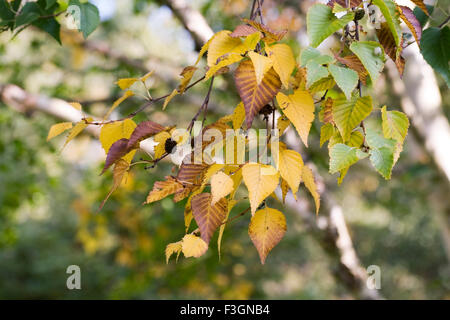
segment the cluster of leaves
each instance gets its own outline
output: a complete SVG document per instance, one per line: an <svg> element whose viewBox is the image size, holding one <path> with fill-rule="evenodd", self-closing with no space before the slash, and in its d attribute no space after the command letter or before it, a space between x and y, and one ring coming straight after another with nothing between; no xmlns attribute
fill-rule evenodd
<svg viewBox="0 0 450 320"><path fill-rule="evenodd" d="M308 147L308 136L315 117L315 104L322 104L317 116L322 124L320 136L321 146L328 141L331 173L340 173L339 184L352 165L367 157L376 171L388 180L403 147L409 124L405 114L382 107L374 107L371 96L362 94L362 85L373 86L384 67L385 54L394 60L401 75L404 67L402 55L404 36L399 25L402 18L418 42L421 38L420 24L408 8L396 5L392 0L375 0L371 2L380 9L384 21L374 34L366 32L371 24L369 8L364 8L362 0L331 0L328 5L314 4L307 14L307 31L312 45L301 52L299 64L288 44L280 43L287 30L275 31L258 21L255 13L232 31L224 30L217 33L203 46L194 65L186 67L182 72L179 86L170 93L158 98L152 98L146 83L150 73L140 78L120 79L117 83L125 93L111 108L103 121L84 119L72 128L72 124L57 124L50 131L49 138L70 129L66 144L89 125L101 125L100 140L107 156L103 172L113 166L114 185L110 194L120 185L132 165L141 163L155 165L168 155L181 152L181 162L174 161L174 169L177 173L155 183L145 203L149 204L172 195L175 203L187 198L184 217L186 234L180 241L168 245L166 249L167 260L173 255L183 253L185 257L199 257L205 253L214 234L219 229L218 250L226 224L250 211L252 215L248 231L263 264L269 253L286 233L286 220L283 213L266 205L266 198L271 197L278 199L274 192L280 186L283 202L290 189L295 198L302 181L314 198L317 214L320 206L320 197L312 169L304 163L301 154L280 142L279 152L272 155L274 167L258 157L240 162L246 156L234 146L232 154L226 154L234 160L225 164L204 159L199 163L192 161L198 153L203 154L207 150L228 152L226 145L248 144L251 139L248 132L257 116L261 116L268 129L271 114L272 128L279 131L280 137L292 123L304 145ZM136 124L131 118L151 104L164 100L163 109L167 107L172 99L202 81L210 80L209 90L203 103L189 125L188 130L192 134L194 122L202 112L204 124L215 76L234 72L234 81L241 100L231 114L197 130L196 134L204 136L210 128L222 132L222 139L203 137L202 144L194 146L194 138L176 134L176 126L166 127L149 120ZM147 103L124 119L106 120L110 113L123 101L134 94L133 87L140 82L148 94ZM131 162L142 140L152 137L156 145L154 159ZM321 53L316 47L329 37L341 32L341 49L332 56ZM374 111L379 111L381 126L365 129L364 120ZM191 83L199 62L207 52L207 69L202 77ZM248 200L250 204L248 209L229 218L237 202ZM236 198L237 192L243 181L249 197ZM271 147L273 140L269 137L258 150ZM228 129L236 130L231 139L226 133ZM190 231L193 219L199 227ZM232 72L232 64L238 65ZM280 115L275 123L277 111ZM189 152L183 153L187 145Z"/></svg>
<svg viewBox="0 0 450 320"><path fill-rule="evenodd" d="M36 27L47 33L61 44L60 34L61 26L61 19L59 18L62 14L71 15L74 20L73 23L83 35L86 38L96 29L100 22L99 12L96 6L88 2L80 2L80 0L71 0L67 1L61 0L39 0L34 2L19 0L0 0L0 32L8 30L12 31L16 35L27 27L32 26Z"/></svg>

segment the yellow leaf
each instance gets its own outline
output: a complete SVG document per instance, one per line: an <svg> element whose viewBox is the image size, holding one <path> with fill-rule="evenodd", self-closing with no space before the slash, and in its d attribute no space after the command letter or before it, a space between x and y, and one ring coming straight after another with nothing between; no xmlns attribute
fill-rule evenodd
<svg viewBox="0 0 450 320"><path fill-rule="evenodd" d="M145 82L154 72L154 70L153 70L149 72L143 76L139 79L140 81Z"/></svg>
<svg viewBox="0 0 450 320"><path fill-rule="evenodd" d="M280 79L285 89L289 89L289 83L291 75L294 69L296 64L294 56L291 49L288 45L284 44L277 44L266 48L269 57L273 62L273 67L280 77Z"/></svg>
<svg viewBox="0 0 450 320"><path fill-rule="evenodd" d="M281 177L285 180L291 189L293 193L295 199L297 199L296 194L298 190L300 182L301 182L303 166L304 164L301 155L297 152L293 150L289 150L282 148L280 148L278 159L276 156L275 158Z"/></svg>
<svg viewBox="0 0 450 320"><path fill-rule="evenodd" d="M316 209L316 214L318 214L320 206L320 196L317 190L317 186L315 182L312 170L307 166L305 165L303 166L302 175L302 179L304 182L306 187L314 198Z"/></svg>
<svg viewBox="0 0 450 320"><path fill-rule="evenodd" d="M244 41L244 46L246 47L247 51L251 51L255 49L256 46L259 42L261 38L261 33L259 32L258 32L248 35Z"/></svg>
<svg viewBox="0 0 450 320"><path fill-rule="evenodd" d="M277 97L277 101L287 118L292 122L295 127L305 146L309 146L307 141L312 122L314 119L314 102L309 92L300 90L296 90L292 95L287 96L282 93L278 93Z"/></svg>
<svg viewBox="0 0 450 320"><path fill-rule="evenodd" d="M162 109L165 110L165 109L168 104L172 99L174 97L179 94L177 89L174 89L170 95L166 98L164 102L163 107Z"/></svg>
<svg viewBox="0 0 450 320"><path fill-rule="evenodd" d="M279 135L281 136L290 124L291 123L287 118L283 117L279 117L277 120L277 128L279 131Z"/></svg>
<svg viewBox="0 0 450 320"><path fill-rule="evenodd" d="M118 121L103 125L101 129L99 139L106 154L108 154L108 152L113 143L123 138L129 139L131 135L136 127L136 125L133 120L127 119L123 121ZM129 163L130 163L136 151L137 150L133 150L122 158Z"/></svg>
<svg viewBox="0 0 450 320"><path fill-rule="evenodd" d="M131 96L135 95L134 94L132 91L128 90L118 99L114 102L112 106L107 113L104 118L107 119L113 111L114 110L125 100Z"/></svg>
<svg viewBox="0 0 450 320"><path fill-rule="evenodd" d="M116 83L122 90L128 89L130 87L137 81L140 79L136 78L121 78L123 79L119 79Z"/></svg>
<svg viewBox="0 0 450 320"><path fill-rule="evenodd" d="M211 206L215 205L217 201L231 193L233 190L233 185L234 185L233 181L229 176L222 172L217 172L219 173L214 174L211 179L211 191L212 197L211 202Z"/></svg>
<svg viewBox="0 0 450 320"><path fill-rule="evenodd" d="M72 107L80 111L82 110L82 107L80 103L76 102L73 102L69 103Z"/></svg>
<svg viewBox="0 0 450 320"><path fill-rule="evenodd" d="M275 209L269 208L267 206L263 209L258 211L252 216L248 231L249 235L257 250L262 264L264 264L268 254L282 239L287 229L285 216L281 212Z"/></svg>
<svg viewBox="0 0 450 320"><path fill-rule="evenodd" d="M193 66L186 66L180 74L181 78L179 87L178 88L179 93L182 94L185 90L186 88L189 84L197 68Z"/></svg>
<svg viewBox="0 0 450 320"><path fill-rule="evenodd" d="M279 180L279 172L273 167L269 165L265 165L258 163L249 163L242 167L242 173L244 182L248 189L252 215L255 213L260 203L272 193L276 188L278 184Z"/></svg>
<svg viewBox="0 0 450 320"><path fill-rule="evenodd" d="M210 44L217 34L214 34L202 47L198 55L198 57L194 65L197 65L204 54L208 51L209 47Z"/></svg>
<svg viewBox="0 0 450 320"><path fill-rule="evenodd" d="M238 62L243 59L242 55L240 54L235 53L231 53L226 55L226 58L222 59L218 63L214 65L209 68L205 75L205 80L209 79L211 77L217 73L223 68L227 67L227 66L236 62Z"/></svg>
<svg viewBox="0 0 450 320"><path fill-rule="evenodd" d="M258 85L260 84L266 72L268 72L273 65L273 60L270 58L257 53L251 50L248 54L250 58L251 59L255 70L256 80Z"/></svg>
<svg viewBox="0 0 450 320"><path fill-rule="evenodd" d="M67 144L74 138L84 130L88 125L86 122L92 122L93 120L92 118L88 118L84 120L82 120L79 122L72 128L67 137L65 143L62 148L63 150Z"/></svg>
<svg viewBox="0 0 450 320"><path fill-rule="evenodd" d="M240 129L244 120L245 120L245 111L243 102L240 102L236 107L234 110L233 115L232 121L233 127L236 130Z"/></svg>
<svg viewBox="0 0 450 320"><path fill-rule="evenodd" d="M221 243L223 235L226 225L226 223L225 223L228 219L230 212L237 202L238 201L233 200L229 200L228 203L227 214L222 223L219 229L219 233L217 243L218 247L218 251L219 259L220 260L221 247Z"/></svg>
<svg viewBox="0 0 450 320"><path fill-rule="evenodd" d="M182 250L182 241L178 241L178 242L168 244L166 247L165 251L166 259L166 264L168 264L170 258L175 252L177 255L177 259L179 254Z"/></svg>
<svg viewBox="0 0 450 320"><path fill-rule="evenodd" d="M182 251L185 257L195 257L197 258L201 256L207 251L208 247L208 246L205 241L204 242L201 238L191 234L188 234L183 237L182 242Z"/></svg>
<svg viewBox="0 0 450 320"><path fill-rule="evenodd" d="M164 155L165 151L165 146L166 140L171 138L171 136L168 132L164 131L163 131L154 136L154 141L158 143L154 148L154 155L155 159L158 159Z"/></svg>
<svg viewBox="0 0 450 320"><path fill-rule="evenodd" d="M106 197L101 204L99 208L99 210L101 210L106 202L114 191L119 187L123 180L129 168L129 164L126 160L120 159L119 160L116 164L115 164L113 172L113 186L112 188Z"/></svg>
<svg viewBox="0 0 450 320"><path fill-rule="evenodd" d="M227 30L225 30L217 33L214 37L209 45L207 59L207 64L210 68L215 65L220 61L228 59L228 56L239 55L244 54L247 50L247 49L243 42L238 38L233 38L230 36L231 32Z"/></svg>
<svg viewBox="0 0 450 320"><path fill-rule="evenodd" d="M52 125L48 133L47 140L48 141L64 132L65 131L72 128L72 122L61 122L63 123L59 123Z"/></svg>
<svg viewBox="0 0 450 320"><path fill-rule="evenodd" d="M287 182L282 177L280 185L282 193L282 201L284 204L285 200L285 199L289 189L289 186Z"/></svg>

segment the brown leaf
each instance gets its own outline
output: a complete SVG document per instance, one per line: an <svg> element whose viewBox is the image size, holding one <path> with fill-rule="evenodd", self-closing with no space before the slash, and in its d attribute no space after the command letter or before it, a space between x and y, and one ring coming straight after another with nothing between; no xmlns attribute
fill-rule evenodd
<svg viewBox="0 0 450 320"><path fill-rule="evenodd" d="M187 159L191 160L191 155L187 155L181 166L177 176L177 180L184 185L190 186L195 185L200 185L203 179L203 176L208 166L206 163L202 163L198 164L194 163L187 163Z"/></svg>
<svg viewBox="0 0 450 320"><path fill-rule="evenodd" d="M425 4L423 0L411 0L412 2L420 8L429 16L430 16Z"/></svg>
<svg viewBox="0 0 450 320"><path fill-rule="evenodd" d="M341 57L335 54L335 58L341 63L352 69L357 72L360 80L365 86L366 84L366 78L368 74L367 70L365 68L357 56L353 54L347 56Z"/></svg>
<svg viewBox="0 0 450 320"><path fill-rule="evenodd" d="M114 167L113 174L113 186L108 194L101 204L98 210L100 211L113 192L119 187L129 167L129 163L125 160L121 159L119 159L115 165Z"/></svg>
<svg viewBox="0 0 450 320"><path fill-rule="evenodd" d="M277 74L273 68L268 71L259 85L257 83L256 76L253 64L250 60L243 60L235 72L235 83L239 94L244 104L244 107L246 111L246 118L247 130L251 127L254 118L261 108L262 108L274 98L281 88L281 82Z"/></svg>
<svg viewBox="0 0 450 320"><path fill-rule="evenodd" d="M384 22L385 23L381 23L380 28L376 30L376 34L385 52L395 63L401 77L402 77L405 63L404 59L401 55L402 48L397 48L394 38L388 24ZM401 50L397 53L397 52L398 50Z"/></svg>
<svg viewBox="0 0 450 320"><path fill-rule="evenodd" d="M411 9L405 6L397 6L400 16L405 23L408 27L415 38L418 45L420 46L420 41L422 34L422 28L420 22L419 22Z"/></svg>
<svg viewBox="0 0 450 320"><path fill-rule="evenodd" d="M257 29L251 26L244 24L240 25L238 25L235 29L230 35L231 37L236 38L241 37L245 37L258 31Z"/></svg>
<svg viewBox="0 0 450 320"><path fill-rule="evenodd" d="M200 193L192 198L191 203L192 211L194 218L198 225L200 230L201 237L205 242L209 244L211 238L215 230L221 225L225 218L227 213L227 200L224 198L220 199L214 206L211 206L211 197L212 197L210 193Z"/></svg>
<svg viewBox="0 0 450 320"><path fill-rule="evenodd" d="M170 176L166 176L166 181L157 181L154 183L152 191L148 194L145 204L148 204L162 199L183 189L183 185L177 181L177 180Z"/></svg>
<svg viewBox="0 0 450 320"><path fill-rule="evenodd" d="M264 35L263 36L262 40L269 44L275 42L279 41L284 37L288 30L284 29L286 30L275 31L265 25L252 20L246 19L242 19L242 21L243 21L262 33Z"/></svg>
<svg viewBox="0 0 450 320"><path fill-rule="evenodd" d="M105 163L104 167L101 173L102 174L112 165L115 163L129 152L128 146L129 140L124 138L122 138L112 144L108 152Z"/></svg>
<svg viewBox="0 0 450 320"><path fill-rule="evenodd" d="M323 119L324 123L334 123L333 118L332 110L333 108L334 101L332 98L328 97L324 104L323 109Z"/></svg>
<svg viewBox="0 0 450 320"><path fill-rule="evenodd" d="M139 142L152 136L164 130L166 128L159 124L152 121L146 121L139 123L129 138L128 147L131 150L139 147Z"/></svg>
<svg viewBox="0 0 450 320"><path fill-rule="evenodd" d="M333 8L335 3L336 3L345 8L347 8L346 0L331 0L326 4L330 7ZM362 2L362 0L350 0L349 5L350 8L358 7Z"/></svg>

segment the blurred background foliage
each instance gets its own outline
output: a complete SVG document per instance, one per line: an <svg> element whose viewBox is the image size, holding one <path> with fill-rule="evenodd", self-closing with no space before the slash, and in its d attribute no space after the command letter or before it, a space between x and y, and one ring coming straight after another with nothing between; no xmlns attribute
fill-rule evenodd
<svg viewBox="0 0 450 320"><path fill-rule="evenodd" d="M313 299L354 298L336 279L328 257L309 234L297 213L286 212L289 227L285 237L269 256L265 266L261 266L256 252L247 234L248 215L225 229L220 261L215 240L203 258L171 260L166 266L164 251L166 244L179 240L184 234L183 212L184 202L175 205L170 198L147 206L141 205L154 182L170 173L170 167L162 162L155 170L135 166L125 185L115 192L101 212L95 212L113 183L111 173L99 176L104 155L99 142L87 135L81 135L60 153L64 137L46 143L47 130L56 120L41 113L19 113L0 103L0 298L88 299L127 298L160 299L202 298L247 299ZM448 182L443 181L418 142L409 134L404 151L390 181L386 182L363 162L352 168L341 187L336 187L336 177L329 176L327 147L319 148L318 124L312 128L310 158L326 178L337 201L342 205L356 249L364 266L379 265L382 271L382 295L389 299L450 299L450 281L449 262L445 254L437 213L448 205ZM118 78L140 76L144 73L128 63L106 57L82 45L79 35L67 30L62 31L62 47L43 32L30 28L13 38L8 33L0 34L0 82L17 84L30 92L82 103L85 111L100 116L121 93L114 83ZM99 8L103 24L87 39L92 43L100 43L128 58L144 61L146 67L157 71L151 81L152 96L164 95L177 85L178 74L184 66L192 64L196 59L195 45L190 36L168 8L157 1L92 0ZM304 44L305 8L313 2L304 0L299 8L297 1L267 1L265 5L268 24L277 29L290 28L289 41L297 55ZM239 23L239 17L248 16L249 2L242 0L196 0L189 3L201 11L214 30L231 29ZM202 84L183 96L175 98L163 114L158 105L135 120L151 119L166 124L187 123L195 112L207 88ZM238 101L234 88L222 77L217 80L212 102L216 117L231 112ZM401 99L391 91L388 78L382 77L374 91L376 104L397 108ZM74 263L82 269L82 290L66 290L66 268ZM140 104L139 98L132 98L121 105L115 117L127 114ZM443 81L439 80L446 116L450 114L450 94ZM301 189L299 197L310 197Z"/></svg>

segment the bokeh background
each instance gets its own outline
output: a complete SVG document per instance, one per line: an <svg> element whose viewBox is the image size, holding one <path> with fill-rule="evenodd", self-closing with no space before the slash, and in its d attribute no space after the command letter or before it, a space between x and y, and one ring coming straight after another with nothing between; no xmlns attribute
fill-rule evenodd
<svg viewBox="0 0 450 320"><path fill-rule="evenodd" d="M131 299L352 299L361 297L340 280L335 260L341 258L329 253L295 210L283 209L288 219L288 230L284 239L269 255L263 267L247 234L248 215L225 229L220 261L214 239L206 255L198 259L173 259L166 265L164 250L167 244L178 240L184 235L183 204L173 204L171 198L146 206L141 205L155 181L170 173L170 164L162 162L154 169L134 168L126 184L113 194L100 214L95 212L112 185L112 173L99 176L105 156L99 141L85 132L60 152L65 137L46 142L49 127L60 120L39 111L25 108L23 112L0 101L0 299ZM328 171L328 151L326 146L319 148L319 123L314 123L310 139L310 146L305 157L314 163L323 178L329 194L342 209L361 266L378 265L381 269L381 296L388 299L450 299L450 189L447 160L450 156L450 140L440 141L441 154L433 153L426 130L411 126L403 152L390 181L385 181L365 161L353 166L340 188ZM85 41L76 33L63 29L62 47L44 33L30 27L12 39L9 33L0 34L0 84L16 84L28 93L81 102L87 112L101 117L121 93L114 83L118 78L140 76L148 70L156 70L150 82L154 97L171 91L178 83L180 70L196 60L198 45L165 1L129 0L96 0L102 19L101 26ZM448 137L450 109L450 93L442 78L434 73L421 59L416 46L412 44L405 53L407 61L404 81L400 80L390 64L372 91L377 105L400 110L419 104L412 116L418 116L427 106L444 121L442 136ZM297 54L307 45L305 11L315 1L266 1L264 5L264 14L269 25L277 29L289 28L287 40ZM193 0L185 2L203 15L213 30L232 29L248 14L251 0ZM187 124L201 103L208 86L204 84L173 100L164 113L159 104L137 117L136 122L149 119L166 124ZM235 88L227 77L218 77L211 103L212 114L208 120L231 113L238 101ZM81 266L82 290L66 289L66 267L73 264ZM142 101L135 97L126 101L113 116L117 118L136 109ZM304 188L299 195L305 203L304 210L311 210L311 200ZM338 38L323 44L322 51L338 45ZM449 13L448 3L442 2L440 10ZM419 84L417 72L422 78Z"/></svg>

